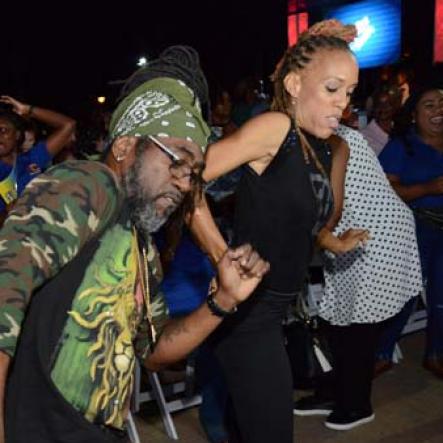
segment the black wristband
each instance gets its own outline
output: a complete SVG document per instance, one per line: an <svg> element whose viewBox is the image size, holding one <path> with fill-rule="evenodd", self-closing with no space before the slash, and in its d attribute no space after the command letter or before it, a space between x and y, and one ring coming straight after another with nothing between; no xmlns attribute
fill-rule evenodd
<svg viewBox="0 0 443 443"><path fill-rule="evenodd" d="M217 304L214 299L214 293L210 293L207 298L206 301L208 307L212 314L218 317L223 318L232 314L236 312L238 308L234 307L232 310L228 311L225 310L218 305Z"/></svg>

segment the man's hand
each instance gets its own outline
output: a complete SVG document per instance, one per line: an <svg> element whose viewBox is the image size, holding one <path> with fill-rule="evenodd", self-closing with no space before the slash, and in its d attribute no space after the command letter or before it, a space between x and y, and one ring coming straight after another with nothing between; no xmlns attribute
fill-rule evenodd
<svg viewBox="0 0 443 443"><path fill-rule="evenodd" d="M15 99L9 96L4 95L0 97L0 102L8 104L12 106L14 112L22 116L26 116L29 114L30 110L30 105L22 103Z"/></svg>
<svg viewBox="0 0 443 443"><path fill-rule="evenodd" d="M166 326L160 336L153 353L149 355L145 361L145 365L151 370L157 371L165 365L170 364L183 358L190 352L202 343L215 329L222 322L222 318L212 314L205 302L197 310L184 317L171 320ZM250 245L244 245L234 249L228 249L222 257L217 266L218 270L219 286L213 297L216 304L225 311L230 311L241 302L248 298L260 282L263 277L270 269L270 265L255 252Z"/></svg>
<svg viewBox="0 0 443 443"><path fill-rule="evenodd" d="M219 284L218 290L215 298L217 303L225 310L230 310L250 296L270 268L270 264L261 258L257 252L250 245L246 244L234 249L228 249L219 262L217 266L218 270Z"/></svg>

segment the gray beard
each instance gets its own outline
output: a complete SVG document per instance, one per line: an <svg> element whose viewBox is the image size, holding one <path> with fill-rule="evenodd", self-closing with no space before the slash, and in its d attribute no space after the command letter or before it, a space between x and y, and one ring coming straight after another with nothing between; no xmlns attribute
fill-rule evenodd
<svg viewBox="0 0 443 443"><path fill-rule="evenodd" d="M153 200L145 195L138 182L139 171L140 165L136 162L135 166L125 175L124 184L130 211L130 219L137 230L144 238L148 238L151 233L157 232L160 228L167 220L169 216L174 210L174 208L169 209L160 217L157 213Z"/></svg>
<svg viewBox="0 0 443 443"><path fill-rule="evenodd" d="M130 198L131 215L131 219L134 225L140 233L145 237L150 234L158 231L163 225L167 220L168 216L165 215L161 217L158 216L154 205L151 201L143 201L138 199L134 201L134 204L131 204L131 200Z"/></svg>

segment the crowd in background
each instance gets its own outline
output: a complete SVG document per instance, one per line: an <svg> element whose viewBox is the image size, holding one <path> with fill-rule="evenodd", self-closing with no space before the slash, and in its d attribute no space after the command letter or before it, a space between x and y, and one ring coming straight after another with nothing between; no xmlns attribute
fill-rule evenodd
<svg viewBox="0 0 443 443"><path fill-rule="evenodd" d="M442 86L430 81L420 85L416 84L410 71L383 68L371 94L350 105L343 117L341 124L361 134L357 142L371 148L373 154L365 153L371 165L353 173L365 175L367 167L374 167L381 180L387 179L397 195L413 211L422 273L425 286L423 292L417 286L413 297L405 296L403 309L387 323L382 323L371 343L374 354L368 357L365 369L370 372L371 379L392 367L394 347L407 321L417 304L417 295L422 297L428 313L427 339L423 365L439 378L443 378L443 244L443 91ZM23 102L8 96L3 96L0 118L0 214L2 222L27 184L51 165L72 159L91 159L99 161L106 149L110 114L104 108L93 113L83 121L78 121L57 112ZM174 257L167 258L167 270L162 288L170 305L171 315L179 316L196 308L204 301L213 272L210 261L194 242L190 233L185 231ZM211 138L213 142L233 133L251 118L269 109L272 97L267 92L263 80L252 77L240 80L232 91L219 86L209 88L212 94L211 107L208 117L211 127ZM226 441L227 435L223 427L224 411L228 398L222 374L210 348L202 345L197 354L197 372L203 397L200 418L209 440L216 443ZM232 240L232 219L236 187L242 175L241 167L206 185L205 192L216 221L227 243ZM342 129L340 133L352 152L356 137ZM314 403L298 405L300 410L317 411L315 401L330 401L317 395ZM160 249L165 240L162 231L156 238ZM370 189L363 189L363 198L370 193ZM373 209L376 213L380 208L374 203ZM379 169L380 164L386 176Z"/></svg>

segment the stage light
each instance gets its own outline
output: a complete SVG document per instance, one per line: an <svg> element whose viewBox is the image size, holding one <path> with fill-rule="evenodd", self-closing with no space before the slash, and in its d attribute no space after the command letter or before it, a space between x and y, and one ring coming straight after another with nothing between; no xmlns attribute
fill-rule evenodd
<svg viewBox="0 0 443 443"><path fill-rule="evenodd" d="M358 36L350 46L357 58L360 68L366 68L380 66L394 63L399 59L401 52L401 0L363 0L358 2L335 7L329 8L326 17L339 19L342 23L352 23L356 25L358 32Z"/></svg>

